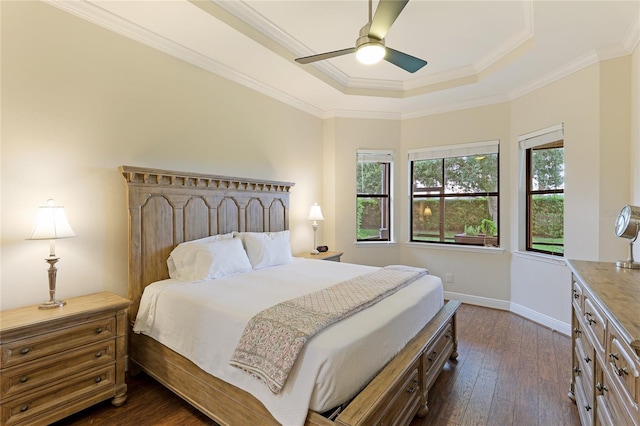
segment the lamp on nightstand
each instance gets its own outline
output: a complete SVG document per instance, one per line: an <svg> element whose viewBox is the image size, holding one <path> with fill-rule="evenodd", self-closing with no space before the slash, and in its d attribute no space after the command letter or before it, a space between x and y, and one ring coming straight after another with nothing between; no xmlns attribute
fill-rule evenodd
<svg viewBox="0 0 640 426"><path fill-rule="evenodd" d="M320 253L317 249L316 241L316 237L318 225L317 221L321 221L324 220L320 206L316 203L311 207L308 219L313 221L312 225L314 232L314 240L313 249L310 253L316 255Z"/></svg>
<svg viewBox="0 0 640 426"><path fill-rule="evenodd" d="M59 259L55 255L55 239L67 238L76 236L69 224L65 214L64 207L60 206L56 206L54 200L51 199L47 201L47 206L41 206L38 211L36 222L29 240L50 240L50 255L45 260L50 266L48 270L50 300L40 305L38 309L49 309L59 307L65 305L65 301L55 299L57 269L55 265Z"/></svg>

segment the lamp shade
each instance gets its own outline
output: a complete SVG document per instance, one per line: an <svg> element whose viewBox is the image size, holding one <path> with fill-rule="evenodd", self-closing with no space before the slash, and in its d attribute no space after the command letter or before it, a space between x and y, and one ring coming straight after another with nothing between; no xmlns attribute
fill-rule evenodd
<svg viewBox="0 0 640 426"><path fill-rule="evenodd" d="M308 220L319 221L325 220L322 214L321 207L316 203L314 203L311 207L309 215Z"/></svg>
<svg viewBox="0 0 640 426"><path fill-rule="evenodd" d="M66 238L77 236L69 225L63 206L56 206L54 200L48 200L47 205L39 208L35 224L31 236L27 239L34 240L48 240Z"/></svg>

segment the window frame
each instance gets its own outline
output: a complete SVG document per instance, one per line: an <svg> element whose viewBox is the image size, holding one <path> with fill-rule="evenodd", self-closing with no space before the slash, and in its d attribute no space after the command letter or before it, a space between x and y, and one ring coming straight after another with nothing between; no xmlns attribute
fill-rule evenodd
<svg viewBox="0 0 640 426"><path fill-rule="evenodd" d="M358 207L358 198L378 198L383 200L386 207L386 218L382 218L387 228L381 227L377 238L358 238L358 226L356 217L356 244L363 244L389 243L394 241L393 236L393 174L394 165L393 151L389 150L379 150L357 149L356 154L356 168L363 162L372 162L384 164L384 182L382 186L383 192L379 194L375 193L360 193L358 189L358 183L356 178L356 216ZM386 229L386 235L383 235L382 229Z"/></svg>
<svg viewBox="0 0 640 426"><path fill-rule="evenodd" d="M533 233L532 216L533 206L531 200L534 195L555 194L565 194L564 184L562 189L544 190L531 190L532 176L531 163L533 150L549 149L561 147L565 148L564 139L564 123L556 125L523 135L518 138L521 150L522 162L522 171L524 178L523 184L524 225L523 223L524 243L522 247L525 252L534 253L551 256L555 258L564 257L566 245L563 239L563 244L548 244L563 247L562 253L533 248ZM565 219L563 212L563 228ZM566 165L566 158L563 164Z"/></svg>
<svg viewBox="0 0 640 426"><path fill-rule="evenodd" d="M464 243L453 241L446 241L445 234L445 202L447 198L496 197L496 216L495 224L497 229L496 238L496 247L500 247L500 155L500 140L488 141L454 145L425 148L421 149L409 150L409 242L423 244L443 244L462 247L477 247L481 245ZM445 190L447 185L445 173L445 158L453 158L483 155L486 154L496 154L496 191L455 193L447 194ZM439 241L427 241L415 239L414 234L414 201L421 199L438 199L440 221L439 226ZM442 187L422 188L427 191L439 191L435 194L415 195L414 162L422 160L436 160L442 160Z"/></svg>

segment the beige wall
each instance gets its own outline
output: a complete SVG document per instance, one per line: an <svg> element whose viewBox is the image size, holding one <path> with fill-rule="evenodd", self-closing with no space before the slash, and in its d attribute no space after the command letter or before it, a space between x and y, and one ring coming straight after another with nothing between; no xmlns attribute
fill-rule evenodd
<svg viewBox="0 0 640 426"><path fill-rule="evenodd" d="M120 36L40 2L2 2L2 115L1 180L2 212L1 309L47 301L47 241L24 241L31 231L37 208L53 197L64 207L77 238L58 241L58 295L62 298L104 290L127 294L127 221L124 180L116 170L122 164L295 182L291 207L292 244L295 251L311 248L314 233L306 219L311 203L322 200L322 124L321 120L157 51Z"/></svg>
<svg viewBox="0 0 640 426"><path fill-rule="evenodd" d="M621 207L629 202L629 131L630 101L628 90L630 81L629 58L619 58L590 66L563 79L524 96L512 102L511 138L515 141L519 135L564 122L565 138L565 258L572 259L613 261L625 257L625 244L614 233L615 218ZM568 326L570 322L569 306L564 302L570 298L570 271L560 262L521 253L513 257L510 276L512 310L527 316L533 315L550 326L562 329L561 324ZM513 218L511 233L512 247L519 247L518 223L524 219L524 212L520 203L511 203L511 214ZM520 161L518 152L513 150L510 163L516 168ZM522 193L515 184L510 189L513 198L518 199Z"/></svg>
<svg viewBox="0 0 640 426"><path fill-rule="evenodd" d="M500 219L501 247L507 250L499 252L484 249L454 250L416 244L402 247L402 261L417 266L425 266L434 274L444 277L447 272L453 274L453 283L445 283L445 290L453 297L458 298L462 295L472 296L475 300L490 305L505 308L504 302L509 300L509 245L508 232L510 221L508 213L509 199L509 183L512 172L508 161L510 149L509 136L509 103L505 103L465 110L402 121L402 154L397 163L403 177L401 194L407 194L409 190L407 153L411 149L494 140L500 140L500 156L501 160L500 177ZM401 218L409 217L408 203L403 201L397 206ZM402 229L402 241L409 241L408 226L405 219Z"/></svg>
<svg viewBox="0 0 640 426"><path fill-rule="evenodd" d="M334 197L335 207L335 247L345 252L344 261L381 266L399 262L399 252L396 244L377 243L364 245L356 243L356 149L379 149L392 150L396 159L400 154L400 122L396 120L377 120L334 118L326 127L329 133L325 138L334 156L328 160L327 166L334 172L335 180L334 193L331 188L325 188L325 196ZM405 220L398 212L398 204L404 199L400 184L406 175L401 174L399 167L395 167L393 181L395 215L393 219L393 232L395 241L401 241L399 231ZM402 162L398 159L396 165Z"/></svg>
<svg viewBox="0 0 640 426"><path fill-rule="evenodd" d="M613 260L626 256L626 246L612 234L612 224L622 204L640 202L640 53L591 66L511 102L407 120L374 120L339 118L321 120L39 2L0 2L2 39L1 194L2 217L0 309L45 301L47 242L25 241L31 230L37 207L52 197L63 204L78 238L58 241L60 298L107 289L126 296L127 262L125 187L116 167L123 164L230 175L294 181L291 210L292 244L295 252L310 250L314 236L307 218L310 204L320 202L326 219L318 229L318 242L345 252L344 261L377 265L400 263L427 267L434 275L454 274L454 283L444 283L448 295L475 303L509 309L555 327L568 324L568 270L561 263L519 254L518 228L523 216L519 201L520 158L516 140L519 135L564 122L567 169L566 251L569 258ZM415 148L500 139L501 143L501 250L445 249L405 244L408 239L408 177L407 150ZM355 153L358 148L394 150L394 244L355 245Z"/></svg>

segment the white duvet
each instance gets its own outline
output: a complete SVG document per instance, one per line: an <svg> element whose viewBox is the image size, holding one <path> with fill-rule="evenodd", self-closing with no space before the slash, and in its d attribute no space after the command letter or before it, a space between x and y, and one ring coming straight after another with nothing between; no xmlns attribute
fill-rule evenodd
<svg viewBox="0 0 640 426"><path fill-rule="evenodd" d="M440 278L427 275L380 302L322 331L310 339L295 364L282 391L274 395L264 383L228 363L248 320L260 311L283 301L321 289L376 269L369 266L295 258L292 263L247 272L208 281L186 282L169 279L149 285L144 291L133 332L146 334L191 360L205 371L233 385L249 392L264 404L276 420L286 426L303 425L309 409L322 412L341 404L357 394L377 373L435 314L443 305L443 290Z"/></svg>

